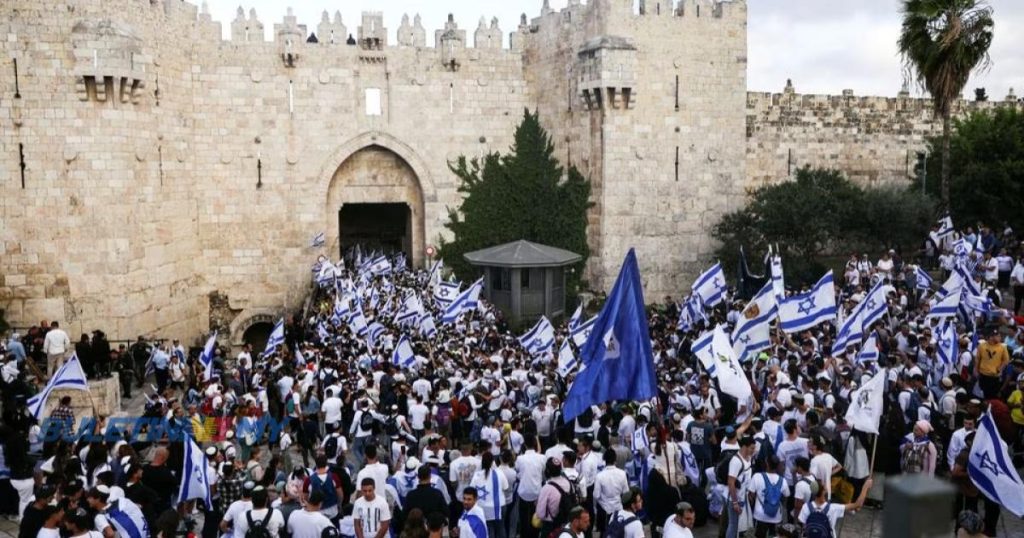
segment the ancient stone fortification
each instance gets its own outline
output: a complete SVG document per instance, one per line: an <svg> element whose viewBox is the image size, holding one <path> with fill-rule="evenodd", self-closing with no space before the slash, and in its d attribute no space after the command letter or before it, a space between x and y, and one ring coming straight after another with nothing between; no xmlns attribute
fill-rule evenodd
<svg viewBox="0 0 1024 538"><path fill-rule="evenodd" d="M788 165L825 164L847 169L857 177L885 181L906 178L905 154L935 129L924 103L904 98L893 100L746 93L746 4L742 1L689 0L641 3L637 13L631 0L572 0L559 12L543 6L539 18L517 21L504 48L499 22L483 20L469 33L450 18L444 28L427 30L415 16L388 30L380 13L364 13L361 21L344 21L336 14L307 27L289 14L273 26L273 40L264 41L264 24L254 11L239 11L227 39L205 10L179 0L11 0L0 3L0 306L16 326L57 318L73 331L101 328L118 339L145 333L191 340L199 333L216 327L236 344L249 326L274 320L287 307L298 306L309 283L308 265L321 253L335 257L346 234L344 208L369 203L398 203L407 214L401 244L416 265L444 232L445 209L460 204L448 160L506 150L524 108L538 109L563 164L574 164L594 181L594 203L589 230L593 256L586 270L592 288L610 287L627 247L637 247L649 301L681 290L708 260L712 247L708 232L723 212L741 206L746 187L787 177ZM309 248L310 237L323 230L326 247Z"/></svg>

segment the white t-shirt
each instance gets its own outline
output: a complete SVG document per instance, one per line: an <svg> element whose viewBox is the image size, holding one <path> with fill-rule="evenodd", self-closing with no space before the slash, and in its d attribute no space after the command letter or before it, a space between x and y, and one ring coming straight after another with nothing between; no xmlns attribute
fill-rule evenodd
<svg viewBox="0 0 1024 538"><path fill-rule="evenodd" d="M236 520L240 517L244 517L243 514L252 509L252 502L245 500L237 500L233 502L229 506L223 517L223 521L233 524L235 531L232 533L234 537L240 538L244 537L244 533L237 533L238 525Z"/></svg>
<svg viewBox="0 0 1024 538"><path fill-rule="evenodd" d="M353 509L353 517L356 524L362 526L364 537L372 537L377 533L383 523L391 520L391 512L385 499L380 495L375 495L373 500L368 502L367 498L361 497L354 502Z"/></svg>
<svg viewBox="0 0 1024 538"><path fill-rule="evenodd" d="M624 529L624 534L623 538L645 538L642 521L638 518L636 520L626 525ZM636 517L636 515L631 512L626 510L622 510L613 515L618 520L624 520Z"/></svg>
<svg viewBox="0 0 1024 538"><path fill-rule="evenodd" d="M811 475L824 485L828 493L827 496L831 494L831 485L832 469L840 463L829 453L821 453L811 459L810 464L810 471Z"/></svg>
<svg viewBox="0 0 1024 538"><path fill-rule="evenodd" d="M810 508L812 505L817 512L823 510L825 506L829 506L828 515L832 529L833 536L836 536L836 522L845 515L845 504L833 503L830 505L827 503L820 505L813 501L812 502L804 504L798 516L799 521L803 524L806 522L810 514Z"/></svg>
<svg viewBox="0 0 1024 538"><path fill-rule="evenodd" d="M247 516L255 523L262 522L267 515L268 508L263 508L240 513L235 519L234 524L233 533L236 538L243 538L248 530L249 526ZM284 527L284 520L282 515L278 510L270 509L272 513L266 525L267 529L272 536L279 536L281 528Z"/></svg>
<svg viewBox="0 0 1024 538"><path fill-rule="evenodd" d="M785 500L789 495L789 486L786 480L775 473L759 473L751 479L750 485L750 489L756 496L754 515L755 520L767 523L777 524L782 522L782 518L785 511ZM764 504L769 487L774 487L779 481L782 480L781 489L780 504L775 516L770 516L764 512Z"/></svg>
<svg viewBox="0 0 1024 538"><path fill-rule="evenodd" d="M688 529L676 523L675 520L676 515L672 513L664 523L662 537L665 538L693 538L692 532Z"/></svg>
<svg viewBox="0 0 1024 538"><path fill-rule="evenodd" d="M783 440L778 447L777 454L780 460L784 462L786 468L785 475L788 480L792 482L794 475L795 460L800 457L809 457L808 439L798 437L793 440Z"/></svg>
<svg viewBox="0 0 1024 538"><path fill-rule="evenodd" d="M324 529L332 526L331 521L320 512L311 512L307 510L294 510L288 518L287 529L292 538L320 538L321 534Z"/></svg>
<svg viewBox="0 0 1024 538"><path fill-rule="evenodd" d="M425 405L421 403L418 403L411 406L409 410L410 425L413 430L421 430L425 429L426 419L430 412L430 409Z"/></svg>
<svg viewBox="0 0 1024 538"><path fill-rule="evenodd" d="M752 462L744 459L738 453L730 459L728 467L728 476L732 477L736 479L736 488L742 503L744 498L743 493L745 486L750 479L752 472ZM722 485L728 486L728 483Z"/></svg>
<svg viewBox="0 0 1024 538"><path fill-rule="evenodd" d="M324 414L324 420L325 424L337 424L341 422L342 418L342 412L343 402L340 398L334 397L327 397L321 405L321 410Z"/></svg>

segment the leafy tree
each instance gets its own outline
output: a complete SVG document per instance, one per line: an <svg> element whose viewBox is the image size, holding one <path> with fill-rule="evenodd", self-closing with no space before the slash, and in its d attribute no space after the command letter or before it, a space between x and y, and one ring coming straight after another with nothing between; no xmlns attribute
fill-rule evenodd
<svg viewBox="0 0 1024 538"><path fill-rule="evenodd" d="M955 131L950 140L951 210L954 221L958 226L984 222L993 227L1008 224L1016 230L1024 229L1024 113L1011 106L988 111L980 111L955 122ZM929 160L925 173L932 178L938 171L939 165ZM939 137L928 141L933 149L943 143Z"/></svg>
<svg viewBox="0 0 1024 538"><path fill-rule="evenodd" d="M992 42L994 25L991 8L981 0L903 0L903 21L898 46L907 70L919 84L932 95L935 115L943 119L941 186L941 200L945 208L950 208L950 195L949 184L951 175L950 158L951 115L953 103L960 97L973 70L987 65L989 61L988 51Z"/></svg>
<svg viewBox="0 0 1024 538"><path fill-rule="evenodd" d="M808 283L819 278L827 269L827 258L864 250L875 252L883 248L896 248L911 254L924 239L934 218L934 205L931 198L921 193L895 187L865 190L852 183L837 171L805 167L797 172L796 180L755 189L746 208L725 215L713 230L713 236L721 243L716 253L727 269L735 268L740 246L746 250L752 271L759 272L757 259L770 247L777 247L785 260L787 282Z"/></svg>
<svg viewBox="0 0 1024 538"><path fill-rule="evenodd" d="M463 258L464 253L521 239L565 249L581 255L582 259L567 276L567 292L573 294L578 288L584 265L589 255L586 232L591 184L573 165L566 173L554 156L554 149L549 136L540 124L538 115L527 110L514 135L514 143L507 155L489 154L482 159L460 157L448 165L460 182L458 192L464 196L460 209L449 208L446 226L453 234L451 242L441 239L439 253L460 279L467 281L474 278L475 271Z"/></svg>

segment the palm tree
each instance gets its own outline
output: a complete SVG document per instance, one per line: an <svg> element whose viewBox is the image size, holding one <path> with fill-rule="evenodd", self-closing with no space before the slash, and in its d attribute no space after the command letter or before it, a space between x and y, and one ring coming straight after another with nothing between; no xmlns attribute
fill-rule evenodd
<svg viewBox="0 0 1024 538"><path fill-rule="evenodd" d="M993 21L991 8L982 0L903 0L903 21L898 47L908 74L914 79L932 96L935 115L943 119L943 132L941 175L941 198L945 209L949 210L950 144L951 113L954 104L961 94L973 70L987 67L989 63L988 51L993 39Z"/></svg>

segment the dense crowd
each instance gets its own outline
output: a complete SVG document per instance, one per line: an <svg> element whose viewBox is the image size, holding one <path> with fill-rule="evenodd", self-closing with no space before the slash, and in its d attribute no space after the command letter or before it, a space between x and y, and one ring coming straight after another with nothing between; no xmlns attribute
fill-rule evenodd
<svg viewBox="0 0 1024 538"><path fill-rule="evenodd" d="M980 417L990 412L1002 437L1021 454L1023 429L1024 339L1016 317L1024 291L1024 269L1009 231L997 239L985 228L979 236L967 229L973 248L965 257L929 240L924 265L951 272L957 263L969 268L997 301L1011 287L1017 299L1007 313L972 320L973 334L962 327L955 363L937 358L935 322L926 317L931 292L916 290L913 267L889 251L873 263L865 256L852 256L844 271L839 306L848 315L875 283L887 285L888 314L870 328L879 349L876 360L858 361L856 347L840 357L830 354L838 323L827 322L793 335L772 329L770 343L743 363L752 396L743 402L726 394L689 350L696 338L715 325L733 326L748 313L746 302L732 296L706 309L701 320L680 329L681 306L671 298L648 310L648 322L658 377L658 395L648 401L606 402L565 422L561 408L576 373L559 368L558 349L575 335L568 325L558 326L556 341L540 351L525 348L498 311L485 302L453 323L438 323L447 304L436 296L439 270L407 270L400 259L386 272L371 271L352 253L339 263L318 262L310 308L287 318L265 352L186 349L177 342L139 340L113 347L100 330L73 343L57 322L44 322L3 342L0 511L20 522L20 537L201 535L382 538L450 535L465 538L689 537L692 529L716 520L722 536L835 536L844 516L863 507L877 474L929 474L951 481L958 490L956 505L942 508L965 536L995 536L1001 507L973 486L965 462ZM165 419L169 427L113 439L73 438L79 428L68 396L40 421L25 404L72 354L92 379L118 375L125 398L139 389L146 394L145 416ZM854 429L844 419L853 391L884 369L886 380L885 406L877 436ZM209 506L200 498L179 502L179 485L188 469L183 443L172 435L175 427L190 432L208 459ZM414 357L395 362L404 340ZM107 419L102 417L89 428L106 432ZM366 323L353 321L355 309Z"/></svg>

